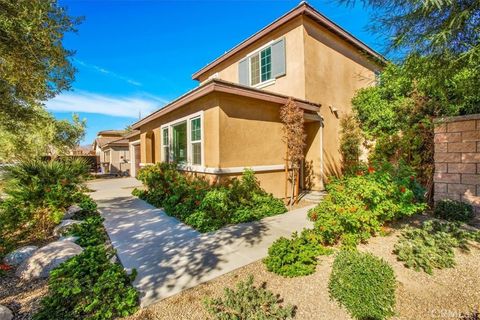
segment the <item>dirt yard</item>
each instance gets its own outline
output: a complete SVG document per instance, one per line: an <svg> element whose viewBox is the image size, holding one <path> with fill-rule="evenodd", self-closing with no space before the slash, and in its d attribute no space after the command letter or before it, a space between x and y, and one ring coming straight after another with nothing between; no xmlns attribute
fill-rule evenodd
<svg viewBox="0 0 480 320"><path fill-rule="evenodd" d="M398 280L396 315L393 319L459 319L463 313L468 313L480 307L480 245L474 244L470 252L464 253L460 251L455 252L457 265L454 269L435 270L433 276L405 268L402 263L397 261L392 251L400 231L393 231L389 236L373 238L367 245L359 246L360 250L370 252L388 261L394 269ZM289 279L281 277L267 271L261 260L206 283L159 302L142 310L128 320L159 319L209 319L202 302L205 296L217 296L221 294L225 286L233 287L240 280L245 280L249 274L253 274L257 283L266 282L267 288L281 296L286 303L290 303L297 306L296 319L333 319L337 320L350 319L348 313L335 302L329 299L327 286L333 260L333 256L322 257L315 273L309 276Z"/></svg>

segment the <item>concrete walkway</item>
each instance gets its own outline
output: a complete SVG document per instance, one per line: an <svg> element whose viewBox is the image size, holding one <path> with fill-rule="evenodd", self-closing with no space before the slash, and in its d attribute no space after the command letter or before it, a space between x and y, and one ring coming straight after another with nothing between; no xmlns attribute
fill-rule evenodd
<svg viewBox="0 0 480 320"><path fill-rule="evenodd" d="M307 219L307 212L310 207L303 208L281 215L266 218L260 221L225 227L215 232L202 234L136 197L131 196L131 192L135 186L141 185L133 177L92 181L88 186L95 191L92 196L98 204L100 212L105 219L105 227L122 263L127 270L136 269L138 274L134 284L140 293L142 307L209 280L265 257L270 244L281 236L290 236L293 231L299 231L313 225Z"/></svg>

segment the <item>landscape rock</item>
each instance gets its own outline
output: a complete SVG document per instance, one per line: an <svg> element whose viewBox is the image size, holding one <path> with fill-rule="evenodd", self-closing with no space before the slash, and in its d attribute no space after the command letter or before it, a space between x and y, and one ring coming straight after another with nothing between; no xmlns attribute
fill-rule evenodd
<svg viewBox="0 0 480 320"><path fill-rule="evenodd" d="M3 262L8 265L13 266L17 266L30 257L39 248L36 246L25 246L11 252L5 256Z"/></svg>
<svg viewBox="0 0 480 320"><path fill-rule="evenodd" d="M39 249L29 258L22 263L16 270L16 276L24 280L30 281L35 279L48 277L51 271L65 261L81 253L83 250L80 246L70 241L60 240L51 243Z"/></svg>
<svg viewBox="0 0 480 320"><path fill-rule="evenodd" d="M13 314L11 310L6 307L2 305L0 305L0 320L9 320L13 319Z"/></svg>
<svg viewBox="0 0 480 320"><path fill-rule="evenodd" d="M80 238L77 236L63 236L59 238L59 241L66 241L75 242Z"/></svg>
<svg viewBox="0 0 480 320"><path fill-rule="evenodd" d="M66 233L73 225L82 223L82 221L66 219L67 220L63 220L59 225L54 228L53 232L54 236L60 236Z"/></svg>
<svg viewBox="0 0 480 320"><path fill-rule="evenodd" d="M77 205L71 205L67 210L64 215L63 219L66 220L66 219L70 219L76 214L82 211L82 208Z"/></svg>

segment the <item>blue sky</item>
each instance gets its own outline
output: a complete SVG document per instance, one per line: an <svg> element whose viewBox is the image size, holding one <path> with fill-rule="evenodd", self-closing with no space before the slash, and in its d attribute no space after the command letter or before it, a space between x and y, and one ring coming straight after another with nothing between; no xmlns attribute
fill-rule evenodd
<svg viewBox="0 0 480 320"><path fill-rule="evenodd" d="M91 143L98 131L108 129L121 129L136 121L140 114L144 116L198 85L191 78L192 74L211 61L297 5L300 1L236 1L157 1L111 0L107 1L79 0L60 0L60 4L67 7L70 15L86 17L78 29L78 33L66 35L64 44L67 48L77 51L72 61L78 70L72 91L64 92L45 105L57 118L70 119L73 111L87 120L87 134L82 144ZM338 5L335 1L313 0L308 2L332 20L381 53L382 46L378 39L365 30L371 15L360 5L349 8Z"/></svg>

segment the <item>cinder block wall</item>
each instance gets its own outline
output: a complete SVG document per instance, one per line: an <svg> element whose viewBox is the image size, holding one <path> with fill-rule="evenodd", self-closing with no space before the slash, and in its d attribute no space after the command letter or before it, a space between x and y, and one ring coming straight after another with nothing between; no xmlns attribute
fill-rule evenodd
<svg viewBox="0 0 480 320"><path fill-rule="evenodd" d="M434 198L435 201L445 198L464 201L473 205L478 213L480 212L480 114L462 116L447 118L435 119L435 153Z"/></svg>

